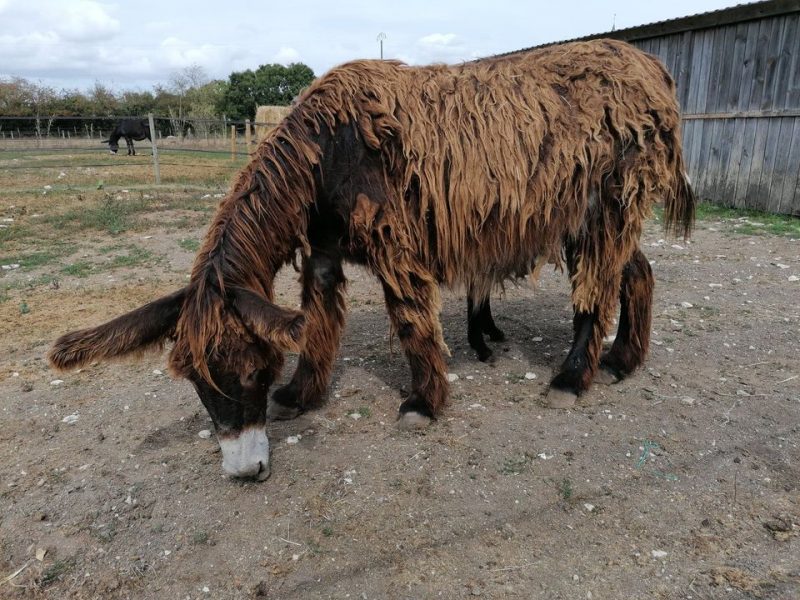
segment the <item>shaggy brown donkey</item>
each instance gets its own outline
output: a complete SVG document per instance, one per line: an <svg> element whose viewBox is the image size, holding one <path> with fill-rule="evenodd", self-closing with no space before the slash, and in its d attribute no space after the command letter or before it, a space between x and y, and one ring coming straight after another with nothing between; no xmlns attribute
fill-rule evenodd
<svg viewBox="0 0 800 600"><path fill-rule="evenodd" d="M494 285L552 261L569 269L574 309L574 347L550 384L549 399L555 406L568 404L589 387L599 367L608 381L629 375L644 359L649 338L653 277L639 244L643 222L655 202L664 201L666 228L686 236L694 218L694 200L685 177L679 134L680 122L673 81L658 60L618 41L602 40L556 46L521 54L454 66L411 67L388 61L358 61L336 68L316 81L298 101L292 112L262 143L217 210L185 288L98 327L62 336L49 354L53 365L63 370L173 342L169 363L174 374L190 379L214 421L223 452L223 468L232 475L264 477L268 471L268 446L264 426L267 416L288 417L323 401L345 318L343 259L362 264L380 279L392 324L411 366L412 392L399 408L402 425L425 424L441 410L447 395L445 351L439 319L439 285L471 287L473 298L486 298ZM303 252L301 312L273 304L273 277L300 248ZM267 391L281 369L284 350L301 352L295 375L266 402ZM609 353L601 359L601 344L621 301L619 333Z"/></svg>

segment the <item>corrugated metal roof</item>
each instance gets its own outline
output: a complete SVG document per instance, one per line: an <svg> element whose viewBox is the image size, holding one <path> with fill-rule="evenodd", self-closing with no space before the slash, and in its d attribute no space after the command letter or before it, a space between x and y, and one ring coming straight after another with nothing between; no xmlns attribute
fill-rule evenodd
<svg viewBox="0 0 800 600"><path fill-rule="evenodd" d="M800 12L800 0L768 0L764 1L742 4L709 12L692 15L616 30L564 40L545 43L522 49L499 54L494 56L505 56L519 53L538 48L575 41L582 41L600 38L609 38L630 41L656 37L694 30L703 29L786 14Z"/></svg>

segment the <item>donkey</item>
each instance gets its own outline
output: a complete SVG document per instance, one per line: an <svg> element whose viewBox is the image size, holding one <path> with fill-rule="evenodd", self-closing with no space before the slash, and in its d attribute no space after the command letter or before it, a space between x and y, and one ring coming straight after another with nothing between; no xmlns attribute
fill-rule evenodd
<svg viewBox="0 0 800 600"><path fill-rule="evenodd" d="M145 139L152 142L149 125L148 121L143 119L124 119L118 122L118 123L108 139L100 143L109 143L110 154L116 154L119 148L118 140L124 137L128 150L127 155L136 155L133 141L141 141Z"/></svg>
<svg viewBox="0 0 800 600"><path fill-rule="evenodd" d="M569 271L574 311L572 348L550 383L546 399L553 407L571 406L596 378L609 383L630 375L643 361L649 344L653 282L652 270L639 246L643 223L655 202L664 201L667 232L688 236L693 223L695 200L685 176L674 82L658 60L620 41L602 40L568 44L454 66L411 67L392 61L355 61L334 69L309 86L287 117L263 141L218 208L185 287L104 324L61 336L48 354L51 364L62 370L172 344L168 363L174 375L190 380L213 420L223 453L223 470L232 476L264 478L269 473L266 419L289 418L323 403L345 320L343 260L365 266L381 282L388 314L411 368L411 392L398 408L400 427L424 427L441 412L448 393L444 344L440 322L439 285L469 288L473 299L486 298L493 287L549 261ZM295 256L301 250L302 307L297 311L274 304L274 275ZM291 380L267 396L289 350L300 354ZM619 327L613 347L601 357L602 341L619 307Z"/></svg>

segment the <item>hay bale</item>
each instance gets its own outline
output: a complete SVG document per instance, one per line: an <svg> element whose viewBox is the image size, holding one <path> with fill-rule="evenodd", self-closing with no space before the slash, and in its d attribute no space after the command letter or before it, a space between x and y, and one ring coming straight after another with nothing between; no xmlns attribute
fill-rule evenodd
<svg viewBox="0 0 800 600"><path fill-rule="evenodd" d="M256 142L260 142L272 128L282 121L284 117L288 115L291 110L291 106L258 106L255 118L255 124Z"/></svg>

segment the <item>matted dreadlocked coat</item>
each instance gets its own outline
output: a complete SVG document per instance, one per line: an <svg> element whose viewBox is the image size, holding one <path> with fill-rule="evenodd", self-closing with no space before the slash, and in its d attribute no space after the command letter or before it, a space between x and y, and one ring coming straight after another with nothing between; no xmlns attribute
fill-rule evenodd
<svg viewBox="0 0 800 600"><path fill-rule="evenodd" d="M395 61L355 61L336 68L317 80L299 98L293 111L261 144L219 210L195 264L190 291L178 327L180 335L172 357L192 355L195 366L204 373L204 357L223 331L221 297L214 301L207 282L251 288L271 299L274 268L259 253L266 235L274 251L290 257L296 246L308 252L307 225L324 172L320 173L321 151L316 141L319 132L354 124L365 145L381 157L382 179L354 201L349 244L359 247L369 265L401 299L414 296L410 273L455 287L470 285L478 297L505 279L527 273L537 264L562 261L565 244L571 245L576 263L570 267L576 311L603 307L598 318L610 325L619 292L621 269L638 245L643 223L655 202L664 201L666 228L686 235L693 220L693 202L685 176L679 134L680 118L672 79L658 60L622 42L604 40L564 45L453 66L412 67Z"/></svg>

